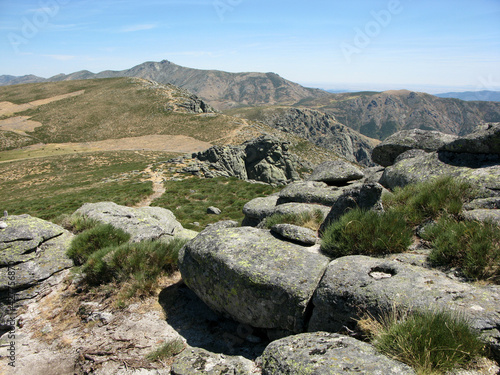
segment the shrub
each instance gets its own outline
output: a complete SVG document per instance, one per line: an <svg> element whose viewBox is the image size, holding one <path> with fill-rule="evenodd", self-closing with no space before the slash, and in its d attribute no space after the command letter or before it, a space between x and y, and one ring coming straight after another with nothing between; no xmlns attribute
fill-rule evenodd
<svg viewBox="0 0 500 375"><path fill-rule="evenodd" d="M74 238L66 254L73 260L76 265L83 265L93 253L101 249L111 246L116 246L128 241L131 236L123 231L123 230L116 228L109 224L99 224L94 227L80 234Z"/></svg>
<svg viewBox="0 0 500 375"><path fill-rule="evenodd" d="M426 227L422 235L424 239L430 240L432 245L432 250L429 256L431 263L438 266L458 267L464 275L470 278L478 280L487 280L500 283L500 228L495 223L482 223L474 221L465 221L459 222L450 218L442 218L436 224Z"/></svg>
<svg viewBox="0 0 500 375"><path fill-rule="evenodd" d="M102 249L91 256L83 267L83 271L86 275L87 282L91 285L98 285L114 281L130 284L126 293L128 297L141 293L146 293L151 291L157 284L158 278L163 274L170 274L177 269L178 252L187 241L175 239L168 243L157 241L145 241L138 243L127 243L117 247L110 247Z"/></svg>
<svg viewBox="0 0 500 375"><path fill-rule="evenodd" d="M407 225L403 217L399 212L391 211L380 213L358 209L353 209L331 224L324 231L321 244L321 250L330 256L337 257L360 254L367 255L379 255L391 253L396 253L405 251L412 242L413 232Z"/></svg>
<svg viewBox="0 0 500 375"><path fill-rule="evenodd" d="M471 199L475 194L475 190L471 184L467 182L458 180L448 176L442 176L431 181L408 185L403 188L396 188L393 194L387 194L383 196L384 207L389 210L397 210L403 215L408 224L415 226L419 225L428 220L437 219L443 215L449 215L458 216L464 203Z"/></svg>
<svg viewBox="0 0 500 375"><path fill-rule="evenodd" d="M180 339L176 339L165 343L159 348L153 352L146 356L149 360L154 361L164 360L172 357L180 353L184 350L185 346L184 342Z"/></svg>
<svg viewBox="0 0 500 375"><path fill-rule="evenodd" d="M371 324L375 331L370 332L372 342L377 349L383 353L409 365L416 369L419 374L444 373L454 368L467 366L475 358L482 354L484 346L479 339L479 334L471 329L467 321L463 316L453 313L442 311L425 311L403 312L395 310L380 318L375 324Z"/></svg>
<svg viewBox="0 0 500 375"><path fill-rule="evenodd" d="M264 223L265 227L269 229L273 226L277 224L292 224L305 227L314 230L318 230L320 226L324 219L324 215L322 211L317 209L312 212L306 212L298 214L297 213L281 214L274 214L266 218Z"/></svg>

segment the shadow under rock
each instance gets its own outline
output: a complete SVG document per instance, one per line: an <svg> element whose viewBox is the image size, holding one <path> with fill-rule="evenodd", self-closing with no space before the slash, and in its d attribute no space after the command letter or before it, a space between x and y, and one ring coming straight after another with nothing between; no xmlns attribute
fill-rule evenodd
<svg viewBox="0 0 500 375"><path fill-rule="evenodd" d="M187 342L191 346L205 349L211 352L234 356L242 356L248 359L253 360L260 356L269 343L264 331L234 321L214 312L202 301L182 281L162 290L159 296L159 302L166 314L166 320Z"/></svg>

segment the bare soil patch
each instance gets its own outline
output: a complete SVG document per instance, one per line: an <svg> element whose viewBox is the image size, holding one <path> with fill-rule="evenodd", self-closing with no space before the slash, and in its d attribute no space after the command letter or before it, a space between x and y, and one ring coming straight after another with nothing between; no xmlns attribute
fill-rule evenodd
<svg viewBox="0 0 500 375"><path fill-rule="evenodd" d="M52 102L80 95L84 93L84 89L76 92L55 96L50 98L38 100L23 104L15 104L6 101L0 102L0 116L9 115L38 107L38 106L51 103Z"/></svg>

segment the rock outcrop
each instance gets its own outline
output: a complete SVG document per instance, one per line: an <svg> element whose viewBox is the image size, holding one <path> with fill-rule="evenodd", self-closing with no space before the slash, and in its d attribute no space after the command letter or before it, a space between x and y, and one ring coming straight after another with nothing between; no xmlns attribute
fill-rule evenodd
<svg viewBox="0 0 500 375"><path fill-rule="evenodd" d="M214 146L205 151L193 154L192 157L200 162L198 165L191 166L190 169L185 171L207 177L235 177L245 180L253 180L273 184L285 184L300 179L297 170L298 163L295 159L289 152L289 143L280 141L269 135L264 135L246 142L239 146Z"/></svg>
<svg viewBox="0 0 500 375"><path fill-rule="evenodd" d="M373 346L350 337L334 333L320 332L306 333L288 337L272 342L265 350L263 354L259 359L263 375L284 374L347 374L351 373L370 374L417 374L414 370L404 364L380 354Z"/></svg>
<svg viewBox="0 0 500 375"><path fill-rule="evenodd" d="M446 144L452 142L459 137L456 136L435 131L427 131L419 129L413 129L411 130L404 130L394 134L385 139L382 143L378 145L373 149L372 156L372 160L376 163L385 167L387 167L394 164L394 162L399 155L409 150L416 149L423 150L427 152L437 151Z"/></svg>
<svg viewBox="0 0 500 375"><path fill-rule="evenodd" d="M344 158L352 162L356 162L366 166L374 165L371 159L371 153L374 145L376 144L374 140L362 135L337 121L333 115L307 108L262 108L257 110L257 114L253 113L253 117L267 125L287 133L295 134L311 142L320 147L332 150Z"/></svg>
<svg viewBox="0 0 500 375"><path fill-rule="evenodd" d="M415 144L409 146L404 137L397 135L393 136L393 150L398 150L402 153L394 151L391 157L394 163L386 168L380 181L386 187L392 189L412 183L420 182L443 175L447 175L468 181L480 189L479 198L500 196L500 155L499 151L500 123L486 125L468 136L457 138L440 146L436 149L421 147ZM443 142L444 138L434 132L429 132L425 134L421 134L424 139L438 138L437 145ZM398 138L401 142L399 149L397 142ZM380 146L381 150L386 146Z"/></svg>
<svg viewBox="0 0 500 375"><path fill-rule="evenodd" d="M328 264L328 258L320 254L308 251L306 247L279 240L268 231L249 227L239 228L207 229L185 245L179 255L179 267L185 282L206 304L216 311L230 316L237 321L254 327L284 330L297 333L305 330L310 307L309 302Z"/></svg>
<svg viewBox="0 0 500 375"><path fill-rule="evenodd" d="M37 295L39 284L53 275L63 270L73 266L73 262L65 254L73 237L71 233L59 226L47 221L27 215L18 216L8 216L1 219L5 226L0 232L0 322L3 322L6 315L11 315L19 306L25 300L31 299Z"/></svg>
<svg viewBox="0 0 500 375"><path fill-rule="evenodd" d="M500 332L498 328L500 321L500 287L496 286L480 287L454 280L448 277L442 271L426 269L397 261L392 261L364 256L347 256L336 259L331 262L316 291L313 299L314 309L308 326L309 331L329 331L336 332L345 327L352 326L360 311L370 312L374 317L391 310L394 306L406 309L427 309L459 311L464 314L474 328L480 331L484 341L489 343L496 355L500 355Z"/></svg>
<svg viewBox="0 0 500 375"><path fill-rule="evenodd" d="M90 218L103 223L110 224L130 234L132 242L138 242L146 240L155 240L168 241L176 237L189 239L194 237L198 233L183 228L170 210L159 207L145 207L135 208L118 205L112 202L100 202L98 203L86 203L73 214Z"/></svg>

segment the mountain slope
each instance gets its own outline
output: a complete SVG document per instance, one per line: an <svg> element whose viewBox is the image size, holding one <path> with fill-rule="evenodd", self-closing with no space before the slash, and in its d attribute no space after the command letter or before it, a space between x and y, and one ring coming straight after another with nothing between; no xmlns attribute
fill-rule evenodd
<svg viewBox="0 0 500 375"><path fill-rule="evenodd" d="M218 109L230 108L241 105L286 104L292 104L303 99L321 97L329 94L323 90L306 88L300 85L287 80L274 73L232 73L214 70L202 70L183 67L165 60L160 62L146 62L129 69L121 71L105 71L95 74L88 71L81 71L67 75L61 74L50 78L46 81L57 81L104 78L129 77L137 77L155 81L164 84L172 84L183 88L199 96ZM22 83L15 80L10 80L6 84Z"/></svg>
<svg viewBox="0 0 500 375"><path fill-rule="evenodd" d="M432 95L404 90L398 91L346 93L342 94L332 94L328 97L301 101L296 105L312 108L334 116L337 121L371 138L383 139L400 130L418 128L426 130L437 130L449 134L464 135L473 131L482 122L500 122L500 102L467 102L456 99L446 98L439 98Z"/></svg>
<svg viewBox="0 0 500 375"><path fill-rule="evenodd" d="M454 98L466 101L495 101L500 102L500 91L492 91L484 90L482 91L478 91L456 92L452 92L437 94L435 96L443 98Z"/></svg>
<svg viewBox="0 0 500 375"><path fill-rule="evenodd" d="M301 138L280 131L259 123L226 115L216 111L197 96L172 85L164 85L138 78L113 78L102 79L40 83L0 87L0 154L0 160L12 160L1 151L5 150L26 156L43 155L42 148L51 152L55 150L81 152L98 145L100 150L106 150L103 145L116 150L164 150L153 147L164 142L170 143L191 138L193 143L212 145L238 144L264 134L272 134L279 139L291 142L291 151L315 165L325 160L338 158L337 154L317 147ZM42 144L36 149L15 150L35 143Z"/></svg>

